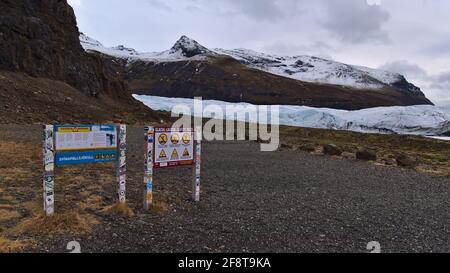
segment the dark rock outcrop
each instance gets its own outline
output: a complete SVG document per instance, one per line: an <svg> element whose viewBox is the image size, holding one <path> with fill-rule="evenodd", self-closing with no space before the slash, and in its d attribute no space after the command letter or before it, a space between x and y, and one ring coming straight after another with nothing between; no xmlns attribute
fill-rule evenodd
<svg viewBox="0 0 450 273"><path fill-rule="evenodd" d="M323 147L323 152L325 155L336 156L341 156L343 152L340 148L333 144L328 144Z"/></svg>
<svg viewBox="0 0 450 273"><path fill-rule="evenodd" d="M376 152L368 149L363 149L356 152L356 157L358 160L369 161L375 161L377 160L377 156Z"/></svg>
<svg viewBox="0 0 450 273"><path fill-rule="evenodd" d="M67 4L66 0L47 0L43 1L27 0L1 0L0 5L0 69L16 72L23 72L34 77L40 77L63 81L86 94L97 96L103 92L110 93L126 93L126 86L122 79L102 60L95 56L88 55L80 45L79 34L73 9Z"/></svg>
<svg viewBox="0 0 450 273"><path fill-rule="evenodd" d="M411 168L415 167L419 164L417 160L414 159L409 156L405 155L398 155L396 158L397 165L401 167L407 167Z"/></svg>
<svg viewBox="0 0 450 273"><path fill-rule="evenodd" d="M215 55L215 53L214 53L198 43L198 42L188 37L183 35L174 45L171 49L170 51L171 53L180 52L184 57L188 57L188 58L199 55Z"/></svg>
<svg viewBox="0 0 450 273"><path fill-rule="evenodd" d="M66 0L0 0L0 109L1 123L70 123L100 122L133 123L160 120L160 114L156 113L133 98L122 73L123 66L100 54L87 54L81 46L74 12Z"/></svg>

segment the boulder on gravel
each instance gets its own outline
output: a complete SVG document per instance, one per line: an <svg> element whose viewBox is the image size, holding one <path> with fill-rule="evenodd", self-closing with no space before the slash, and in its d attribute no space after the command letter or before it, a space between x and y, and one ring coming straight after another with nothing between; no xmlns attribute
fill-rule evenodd
<svg viewBox="0 0 450 273"><path fill-rule="evenodd" d="M377 155L375 151L367 149L363 149L356 152L356 157L358 160L369 161L376 161L377 159Z"/></svg>
<svg viewBox="0 0 450 273"><path fill-rule="evenodd" d="M328 144L323 147L323 153L327 155L336 156L341 156L343 152L342 151L342 150L335 145L333 144Z"/></svg>
<svg viewBox="0 0 450 273"><path fill-rule="evenodd" d="M396 161L398 166L403 167L416 167L418 164L417 160L414 159L406 155L400 155L396 157Z"/></svg>

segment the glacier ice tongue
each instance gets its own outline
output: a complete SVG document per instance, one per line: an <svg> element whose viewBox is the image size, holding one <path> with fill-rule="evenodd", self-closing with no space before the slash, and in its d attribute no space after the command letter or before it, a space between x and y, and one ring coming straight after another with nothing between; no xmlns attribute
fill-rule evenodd
<svg viewBox="0 0 450 273"><path fill-rule="evenodd" d="M324 108L315 108L303 106L289 106L279 105L280 125L300 127L352 131L370 133L407 134L429 136L446 136L450 135L450 108L442 108L428 105L401 107L383 107L352 111L340 110ZM178 98L172 98L141 95L133 95L134 98L142 102L147 106L154 110L171 112L173 108L178 105L187 105L192 111L194 103L194 99ZM219 105L225 113L226 105L240 105L245 107L252 104L244 103L230 103L221 101L209 100L203 100L204 109L210 105ZM213 113L206 113L205 118L211 118Z"/></svg>

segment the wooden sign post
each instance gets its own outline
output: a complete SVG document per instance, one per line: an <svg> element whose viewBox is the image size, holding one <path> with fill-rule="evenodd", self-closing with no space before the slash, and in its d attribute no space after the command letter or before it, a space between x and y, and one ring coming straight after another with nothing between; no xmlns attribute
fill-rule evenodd
<svg viewBox="0 0 450 273"><path fill-rule="evenodd" d="M201 174L201 154L202 148L201 150L202 134L201 127L197 127L195 133L195 140L196 144L195 147L195 164L194 173L193 194L193 199L195 202L199 202L200 200Z"/></svg>
<svg viewBox="0 0 450 273"><path fill-rule="evenodd" d="M196 128L196 132L191 128L177 128L155 127L147 126L144 131L145 144L144 181L145 186L144 195L144 209L149 210L153 203L153 193L154 169L188 166L194 166L193 174L194 176L193 195L193 199L196 203L200 201L201 161L201 127Z"/></svg>
<svg viewBox="0 0 450 273"><path fill-rule="evenodd" d="M117 171L117 175L119 186L118 192L119 198L119 203L126 203L126 177L127 167L126 163L127 149L127 142L126 137L127 133L127 129L126 125L120 125L118 131L118 150Z"/></svg>
<svg viewBox="0 0 450 273"><path fill-rule="evenodd" d="M43 192L44 210L47 216L50 216L54 214L54 203L55 199L54 195L55 169L55 156L54 133L54 125L47 125L44 127L43 138L43 155L44 163L43 188Z"/></svg>
<svg viewBox="0 0 450 273"><path fill-rule="evenodd" d="M144 194L144 209L149 210L153 203L153 161L154 151L153 153L154 147L154 127L148 126L150 127L145 127L144 133L145 143L145 156L144 173L145 171L144 180L145 187Z"/></svg>
<svg viewBox="0 0 450 273"><path fill-rule="evenodd" d="M45 125L43 132L43 162L44 166L43 181L43 191L44 207L45 213L49 216L54 214L55 210L55 167L71 165L87 164L111 162L117 162L117 173L119 188L119 202L126 203L126 155L127 151L126 136L126 125Z"/></svg>

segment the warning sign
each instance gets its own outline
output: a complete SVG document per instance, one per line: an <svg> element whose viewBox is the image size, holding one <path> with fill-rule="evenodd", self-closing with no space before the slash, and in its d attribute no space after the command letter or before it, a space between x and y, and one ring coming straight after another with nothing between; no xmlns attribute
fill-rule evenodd
<svg viewBox="0 0 450 273"><path fill-rule="evenodd" d="M159 144L164 145L167 143L168 139L167 134L163 134L165 133L162 134L158 136L158 140Z"/></svg>
<svg viewBox="0 0 450 273"><path fill-rule="evenodd" d="M167 155L165 151L163 150L162 149L159 156L160 160L164 160L167 159Z"/></svg>
<svg viewBox="0 0 450 273"><path fill-rule="evenodd" d="M192 128L155 128L155 139L159 141L155 141L155 155L154 168L160 168L193 165L194 163L194 137Z"/></svg>
<svg viewBox="0 0 450 273"><path fill-rule="evenodd" d="M183 143L187 145L188 144L191 142L191 134L185 133L184 135L183 133L183 137L182 140L183 138Z"/></svg>
<svg viewBox="0 0 450 273"><path fill-rule="evenodd" d="M172 144L176 145L178 144L180 139L178 134L177 133L173 133L171 136L171 140Z"/></svg>
<svg viewBox="0 0 450 273"><path fill-rule="evenodd" d="M171 160L178 160L179 158L178 153L176 149L174 149L172 153Z"/></svg>

